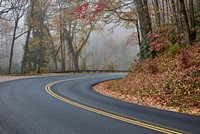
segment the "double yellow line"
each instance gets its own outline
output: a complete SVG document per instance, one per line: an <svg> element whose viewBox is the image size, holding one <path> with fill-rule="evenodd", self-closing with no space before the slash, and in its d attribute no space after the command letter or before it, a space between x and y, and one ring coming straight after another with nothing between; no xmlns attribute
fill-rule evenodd
<svg viewBox="0 0 200 134"><path fill-rule="evenodd" d="M152 124L143 122L140 121L135 119L131 119L121 116L111 113L107 112L84 105L67 99L63 97L58 95L51 90L51 86L55 85L56 84L68 81L76 80L81 79L87 78L100 77L98 76L90 76L88 77L84 77L68 79L58 81L50 83L47 85L45 87L46 92L52 96L62 101L77 107L84 109L88 111L102 115L108 117L118 120L135 125L146 128L156 131L161 132L167 134L182 134L182 132L179 132L179 131L167 128Z"/></svg>

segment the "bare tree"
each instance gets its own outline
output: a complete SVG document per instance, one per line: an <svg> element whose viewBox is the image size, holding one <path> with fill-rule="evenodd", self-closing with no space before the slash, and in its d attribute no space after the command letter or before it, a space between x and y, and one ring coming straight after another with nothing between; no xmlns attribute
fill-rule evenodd
<svg viewBox="0 0 200 134"><path fill-rule="evenodd" d="M64 42L64 21L65 17L63 17L65 12L63 11L67 8L65 8L65 4L60 0L57 0L57 2L59 7L58 11L59 9L59 23L60 27L59 25L60 29L59 27L60 39L60 44L61 58L61 63L62 71L64 71L66 67L65 60L65 50L66 50Z"/></svg>
<svg viewBox="0 0 200 134"><path fill-rule="evenodd" d="M76 45L77 42L75 40L76 37L74 37L76 31L75 31L77 27L76 26L78 25L74 25L74 26L72 29L70 25L69 27L69 30L66 30L66 37L68 44L68 46L73 58L73 62L75 69L75 70L79 70L79 57L81 52L83 48L86 44L88 40L94 25L92 25L89 29L84 32L83 31L84 35L80 40L78 40L79 42L77 47L77 43Z"/></svg>
<svg viewBox="0 0 200 134"><path fill-rule="evenodd" d="M0 0L0 19L9 20L5 17L9 14L9 12L15 8L16 8L16 5L12 5L8 3L11 1L4 0Z"/></svg>
<svg viewBox="0 0 200 134"><path fill-rule="evenodd" d="M10 40L13 39L9 36L12 32L12 25L10 21L2 20L0 22L0 65L1 67L0 74L5 73L7 72L7 68L9 59L9 47L11 43Z"/></svg>
<svg viewBox="0 0 200 134"><path fill-rule="evenodd" d="M28 0L17 0L19 1L14 0L10 0L10 3L9 3L12 7L16 6L14 7L16 8L12 9L12 16L14 20L14 26L12 38L11 48L10 53L9 68L9 74L11 74L12 64L13 55L13 51L16 39L17 39L22 36L22 35L26 33L26 32L21 33L18 35L17 36L18 31L17 31L20 19L22 18L26 11L28 7Z"/></svg>

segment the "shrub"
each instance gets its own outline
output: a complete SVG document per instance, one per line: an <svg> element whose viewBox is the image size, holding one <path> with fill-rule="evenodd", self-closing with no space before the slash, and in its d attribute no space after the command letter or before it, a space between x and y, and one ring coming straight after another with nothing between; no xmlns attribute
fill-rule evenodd
<svg viewBox="0 0 200 134"><path fill-rule="evenodd" d="M184 68L186 68L190 65L189 62L191 58L191 54L192 55L190 51L188 50L182 50L180 53L179 57L180 65Z"/></svg>
<svg viewBox="0 0 200 134"><path fill-rule="evenodd" d="M177 28L169 27L160 27L153 32L148 34L148 41L149 49L151 52L162 53L170 48L170 53L174 54L178 53L180 49L180 45L178 44L183 44L182 37L181 37L182 35L175 29ZM174 44L176 45L173 45Z"/></svg>
<svg viewBox="0 0 200 134"><path fill-rule="evenodd" d="M170 55L174 56L175 55L180 52L181 47L180 46L177 42L176 44L170 47L168 51Z"/></svg>
<svg viewBox="0 0 200 134"><path fill-rule="evenodd" d="M47 68L42 68L40 69L41 73L49 73L49 69Z"/></svg>

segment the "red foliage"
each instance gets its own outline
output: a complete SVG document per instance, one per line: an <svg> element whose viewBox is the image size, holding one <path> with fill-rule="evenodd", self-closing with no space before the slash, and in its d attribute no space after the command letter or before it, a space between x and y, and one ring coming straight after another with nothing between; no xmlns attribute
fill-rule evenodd
<svg viewBox="0 0 200 134"><path fill-rule="evenodd" d="M107 4L106 0L98 0L98 1L95 5L94 14L98 14L96 13L103 11L105 8Z"/></svg>
<svg viewBox="0 0 200 134"><path fill-rule="evenodd" d="M167 27L163 28L165 27L161 27L157 29L155 29L157 30L153 32L148 34L148 43L150 51L157 51L162 52L167 49L164 48L169 48L170 46L168 45L173 44L177 44L175 43L182 44L178 42L180 41L181 42L180 36L176 31L175 32L173 28Z"/></svg>
<svg viewBox="0 0 200 134"><path fill-rule="evenodd" d="M77 6L73 11L69 12L68 11L68 15L76 15L76 18L79 19L87 19L85 18L89 15L87 13L89 9L89 4L88 3L84 3L84 4Z"/></svg>
<svg viewBox="0 0 200 134"><path fill-rule="evenodd" d="M162 40L160 40L160 35L157 33L149 33L148 36L148 40L149 38L148 42L150 47L150 51L160 51L161 50L163 46L162 45Z"/></svg>
<svg viewBox="0 0 200 134"><path fill-rule="evenodd" d="M89 4L88 2L80 5L75 8L74 10L69 12L69 10L67 15L71 15L75 16L76 19L80 19L89 20L90 22L90 23L94 21L95 20L97 15L105 9L107 5L107 1L105 0L98 0L94 5L94 9L91 9Z"/></svg>

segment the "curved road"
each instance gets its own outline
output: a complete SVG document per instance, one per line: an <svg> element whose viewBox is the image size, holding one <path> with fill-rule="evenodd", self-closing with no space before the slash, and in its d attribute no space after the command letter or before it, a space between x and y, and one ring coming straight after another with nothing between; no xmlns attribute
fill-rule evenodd
<svg viewBox="0 0 200 134"><path fill-rule="evenodd" d="M123 102L107 97L101 95L91 90L91 86L96 83L110 79L114 79L124 77L126 74L68 74L68 75L45 77L33 78L17 80L0 83L0 133L3 134L75 134L137 134L172 133L196 133L196 134L200 133L200 117L183 114L181 114L145 107Z"/></svg>

